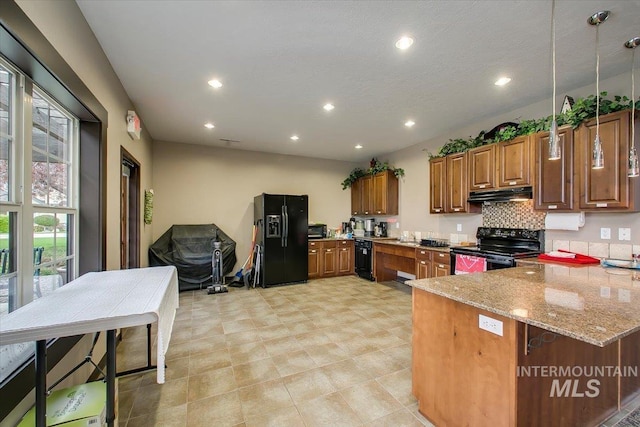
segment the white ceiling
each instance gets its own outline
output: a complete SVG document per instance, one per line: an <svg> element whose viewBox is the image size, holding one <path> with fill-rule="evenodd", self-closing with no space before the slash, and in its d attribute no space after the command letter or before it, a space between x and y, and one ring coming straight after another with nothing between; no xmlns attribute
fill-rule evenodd
<svg viewBox="0 0 640 427"><path fill-rule="evenodd" d="M551 1L170 1L109 1L76 0L141 117L146 130L154 140L208 145L349 161L362 161L443 135L469 123L526 106L551 96L550 45ZM587 17L604 8L613 13L600 28L601 80L630 70L631 53L622 43L640 34L640 0L557 0L556 5L557 85L559 95L595 82L595 27L587 25ZM415 44L407 51L399 51L393 44L403 33L414 36ZM503 74L514 80L503 88L492 83ZM225 85L217 91L206 82L215 77ZM329 100L336 106L329 114L322 107ZM408 130L403 123L411 117L417 124ZM208 120L216 125L212 131L203 126ZM222 143L221 138L241 141L236 143ZM296 143L289 139L294 133L301 137ZM362 150L353 149L360 142Z"/></svg>

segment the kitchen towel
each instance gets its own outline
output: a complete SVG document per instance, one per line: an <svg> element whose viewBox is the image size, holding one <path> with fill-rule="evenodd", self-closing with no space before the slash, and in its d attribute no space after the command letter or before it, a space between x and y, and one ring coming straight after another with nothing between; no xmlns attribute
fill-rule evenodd
<svg viewBox="0 0 640 427"><path fill-rule="evenodd" d="M545 229L556 230L569 230L576 231L585 225L585 216L584 212L572 213L559 213L551 212L546 214L545 221Z"/></svg>
<svg viewBox="0 0 640 427"><path fill-rule="evenodd" d="M469 255L456 254L455 265L455 275L466 274L478 272L485 272L487 268L486 258Z"/></svg>
<svg viewBox="0 0 640 427"><path fill-rule="evenodd" d="M573 258L559 257L554 256L550 253L547 253L538 255L538 259L542 260L553 261L572 264L600 264L600 259L589 256L575 253ZM566 253L571 253L571 252L560 249L559 252Z"/></svg>

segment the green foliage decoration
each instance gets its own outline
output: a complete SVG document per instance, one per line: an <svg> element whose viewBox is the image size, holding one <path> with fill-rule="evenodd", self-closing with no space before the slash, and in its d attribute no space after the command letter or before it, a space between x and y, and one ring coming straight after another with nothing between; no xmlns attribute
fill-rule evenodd
<svg viewBox="0 0 640 427"><path fill-rule="evenodd" d="M507 126L499 130L493 139L484 139L485 131L481 131L477 137L451 139L439 149L436 154L428 153L430 159L441 157L451 154L464 152L476 147L488 144L510 140L516 137L549 130L552 120L552 115L538 119L519 120L518 127ZM570 111L556 115L556 121L558 126L569 124L575 129L583 122L596 117L596 106L597 100L595 95L590 95L585 98L577 98ZM608 93L604 91L600 93L599 115L603 115L631 108L633 103L629 97L616 95L611 99L606 98ZM635 110L640 109L640 97L635 103Z"/></svg>
<svg viewBox="0 0 640 427"><path fill-rule="evenodd" d="M9 216L7 215L0 215L0 233L8 233L9 231Z"/></svg>
<svg viewBox="0 0 640 427"><path fill-rule="evenodd" d="M358 179L367 175L374 175L381 172L388 170L392 171L397 178L402 178L405 174L404 169L400 168L394 168L387 163L389 162L380 162L374 158L371 160L369 169L356 168L351 171L349 175L342 183L342 189L344 190L351 187L354 182Z"/></svg>

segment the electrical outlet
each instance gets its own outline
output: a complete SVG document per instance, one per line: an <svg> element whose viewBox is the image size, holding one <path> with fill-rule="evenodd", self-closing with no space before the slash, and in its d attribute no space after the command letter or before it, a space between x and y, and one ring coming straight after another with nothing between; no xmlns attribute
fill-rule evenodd
<svg viewBox="0 0 640 427"><path fill-rule="evenodd" d="M601 228L600 231L600 238L604 240L608 240L611 239L611 229L609 228Z"/></svg>
<svg viewBox="0 0 640 427"><path fill-rule="evenodd" d="M456 226L456 230L459 232L463 231L462 230L462 224L457 224Z"/></svg>
<svg viewBox="0 0 640 427"><path fill-rule="evenodd" d="M479 317L479 328L500 336L503 336L503 322L480 314Z"/></svg>
<svg viewBox="0 0 640 427"><path fill-rule="evenodd" d="M630 232L630 228L620 228L618 229L619 239L621 241L630 241L631 239Z"/></svg>
<svg viewBox="0 0 640 427"><path fill-rule="evenodd" d="M400 223L398 222L396 222L396 229L399 229L400 227Z"/></svg>

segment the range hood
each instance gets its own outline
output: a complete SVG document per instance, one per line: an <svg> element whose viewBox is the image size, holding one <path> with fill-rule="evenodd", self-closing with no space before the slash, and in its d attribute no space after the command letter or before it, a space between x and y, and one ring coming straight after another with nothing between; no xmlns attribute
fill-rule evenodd
<svg viewBox="0 0 640 427"><path fill-rule="evenodd" d="M502 189L470 192L469 196L467 200L470 203L495 202L523 201L525 200L532 199L532 186L525 186L523 187L517 187Z"/></svg>

